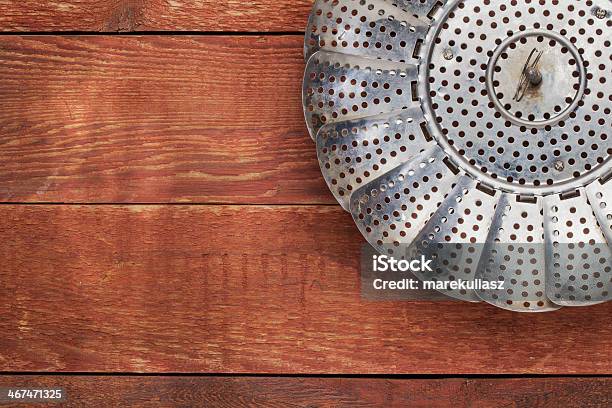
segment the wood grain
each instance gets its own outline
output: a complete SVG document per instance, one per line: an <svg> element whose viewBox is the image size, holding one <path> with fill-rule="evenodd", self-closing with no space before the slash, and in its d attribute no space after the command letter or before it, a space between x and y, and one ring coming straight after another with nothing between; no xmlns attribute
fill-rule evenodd
<svg viewBox="0 0 612 408"><path fill-rule="evenodd" d="M287 0L283 1L263 0L239 1L235 0L216 1L212 0L189 1L149 0L54 0L42 2L38 0L0 0L0 31L101 31L105 32L128 31L212 31L265 32L304 31L312 5L312 0Z"/></svg>
<svg viewBox="0 0 612 408"><path fill-rule="evenodd" d="M360 237L347 214L336 207L306 206L148 206L0 205L0 371L191 372L216 373L464 373L601 374L611 373L612 328L609 323L612 303L585 308L566 308L550 314L517 314L485 305L456 302L370 302L360 299L358 272Z"/></svg>
<svg viewBox="0 0 612 408"><path fill-rule="evenodd" d="M314 146L307 134L301 107L301 79L304 69L301 51L301 38L297 36L261 37L153 37L53 36L49 37L0 37L0 183L0 201L23 202L70 202L153 203L176 202L266 204L336 204L320 174Z"/></svg>
<svg viewBox="0 0 612 408"><path fill-rule="evenodd" d="M603 407L612 405L612 378L549 378L501 379L397 379L254 377L154 377L132 376L121 377L95 376L0 376L0 387L5 385L25 387L63 387L68 395L67 402L61 406L71 407L94 406L117 407L180 406L235 407L257 406L262 407L357 407L466 408L512 407L517 408L591 408Z"/></svg>

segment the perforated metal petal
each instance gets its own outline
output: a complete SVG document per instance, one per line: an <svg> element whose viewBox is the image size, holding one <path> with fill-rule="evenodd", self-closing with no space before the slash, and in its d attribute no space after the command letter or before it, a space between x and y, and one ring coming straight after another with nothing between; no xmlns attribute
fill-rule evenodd
<svg viewBox="0 0 612 408"><path fill-rule="evenodd" d="M466 176L462 176L457 182L454 188L446 198L432 217L427 223L415 240L415 255L424 255L429 259L435 260L433 270L415 273L418 277L426 281L474 281L477 269L482 252L482 243L485 242L497 200L495 196L478 189L478 182ZM473 288L442 290L443 294L463 300L475 302L480 301Z"/></svg>
<svg viewBox="0 0 612 408"><path fill-rule="evenodd" d="M319 50L325 50L402 62L408 62L417 60L418 46L423 40L429 27L429 20L427 16L434 8L435 2L431 0L398 0L394 1L378 0L319 0L314 5L306 31L305 44L305 55L306 59Z"/></svg>
<svg viewBox="0 0 612 408"><path fill-rule="evenodd" d="M587 196L599 225L603 232L609 246L612 245L612 178L609 178L605 183L602 179L596 180L588 186L586 188Z"/></svg>
<svg viewBox="0 0 612 408"><path fill-rule="evenodd" d="M324 124L365 117L407 108L418 98L412 93L411 82L416 84L417 66L394 62L368 59L335 53L320 51L313 55L308 62L304 79L303 92L303 101L304 111L311 137L314 139L319 128Z"/></svg>
<svg viewBox="0 0 612 408"><path fill-rule="evenodd" d="M556 304L570 306L579 306L599 303L608 300L612 283L612 258L609 247L597 222L591 206L587 200L585 189L578 189L575 194L565 196L553 195L544 198L544 224L546 255L546 290L548 298Z"/></svg>
<svg viewBox="0 0 612 408"><path fill-rule="evenodd" d="M317 149L320 166L325 179L330 189L343 208L348 211L350 194L359 187L398 166L433 145L433 141L421 132L424 121L419 104L402 111L354 120L328 124L322 127L317 134Z"/></svg>
<svg viewBox="0 0 612 408"><path fill-rule="evenodd" d="M500 308L521 312L538 312L556 310L559 306L549 301L546 294L544 235L542 208L542 200L521 200L521 196L508 193L502 193L493 216L492 224L484 248L476 278L489 282L503 282L503 289L482 289L477 292L481 299Z"/></svg>
<svg viewBox="0 0 612 408"><path fill-rule="evenodd" d="M377 249L393 255L394 249L414 241L427 222L450 193L460 176L450 171L444 162L444 154L437 146L416 156L409 161L358 189L351 197L350 210L357 225L368 241Z"/></svg>

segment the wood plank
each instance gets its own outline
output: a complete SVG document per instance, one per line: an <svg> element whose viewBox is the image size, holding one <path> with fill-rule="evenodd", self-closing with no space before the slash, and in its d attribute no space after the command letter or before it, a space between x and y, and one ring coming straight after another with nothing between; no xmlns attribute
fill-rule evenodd
<svg viewBox="0 0 612 408"><path fill-rule="evenodd" d="M334 378L248 377L186 377L182 376L160 377L129 376L123 377L101 376L44 376L0 376L0 386L5 385L25 387L63 387L67 395L66 407L98 406L113 407L140 407L156 405L178 406L234 407L241 406L308 407L405 407L472 408L487 407L540 408L547 407L582 408L611 406L612 402L612 378L538 378L470 379L464 378L442 379Z"/></svg>
<svg viewBox="0 0 612 408"><path fill-rule="evenodd" d="M57 1L21 0L0 0L0 31L100 31L104 32L129 31L215 31L264 32L304 31L312 5L312 0L295 0L275 1L269 0L233 1L223 1L203 0L199 1L133 0L67 0Z"/></svg>
<svg viewBox="0 0 612 408"><path fill-rule="evenodd" d="M360 299L358 267L361 239L348 214L333 206L150 206L2 205L0 209L0 371L191 372L216 373L464 373L607 374L611 372L612 327L609 323L612 302L587 308L568 308L545 314L517 314L485 305L450 302L370 302Z"/></svg>
<svg viewBox="0 0 612 408"><path fill-rule="evenodd" d="M320 174L314 146L307 134L301 107L301 80L303 67L300 36L251 37L162 37L47 36L43 37L0 37L0 183L0 202L58 202L153 203L176 202L265 204L292 204L335 203Z"/></svg>

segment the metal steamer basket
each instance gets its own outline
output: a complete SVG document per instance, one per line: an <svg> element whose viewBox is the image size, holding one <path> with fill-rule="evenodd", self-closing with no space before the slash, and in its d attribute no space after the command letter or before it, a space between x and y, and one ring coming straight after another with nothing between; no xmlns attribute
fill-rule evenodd
<svg viewBox="0 0 612 408"><path fill-rule="evenodd" d="M418 253L462 259L461 268L442 261L433 272L420 274L421 279L505 281L504 290L450 290L443 293L467 301L484 301L505 309L530 312L549 311L565 306L583 306L609 301L612 282L612 144L610 130L612 99L611 1L605 0L317 0L309 20L305 40L306 65L303 87L303 106L309 132L315 142L321 170L329 188L342 207L349 212L367 241L381 253L392 254L407 246Z"/></svg>

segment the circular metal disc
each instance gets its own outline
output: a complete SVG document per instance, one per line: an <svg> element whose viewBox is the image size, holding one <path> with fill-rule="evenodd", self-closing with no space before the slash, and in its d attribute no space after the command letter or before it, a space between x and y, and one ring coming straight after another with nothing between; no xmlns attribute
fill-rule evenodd
<svg viewBox="0 0 612 408"><path fill-rule="evenodd" d="M610 156L612 149L609 132L612 105L609 79L612 68L610 57L610 18L600 19L594 16L594 3L610 7L609 1L548 0L535 4L526 0L518 0L510 2L465 0L452 2L429 32L426 58L422 62L421 83L426 115L432 124L432 131L455 161L476 177L499 189L528 194L560 193L587 184L610 169ZM533 50L544 53L536 67L544 76L539 87L529 87L520 103L512 100L521 82L521 73ZM486 81L492 81L495 94L491 95ZM568 107L577 105L577 109L562 115ZM583 80L587 83L583 94L580 88ZM551 125L542 125L547 118Z"/></svg>
<svg viewBox="0 0 612 408"><path fill-rule="evenodd" d="M322 173L335 198L351 214L363 235L379 252L403 258L424 254L437 262L433 271L421 273L420 278L431 281L504 282L503 289L476 288L443 291L450 296L468 301L482 300L500 308L525 312L553 311L563 306L583 306L609 300L612 287L612 146L610 131L612 59L610 39L612 2L604 0L368 0L319 0L314 4L305 39L306 67L303 88L304 111L310 135L315 140Z"/></svg>

